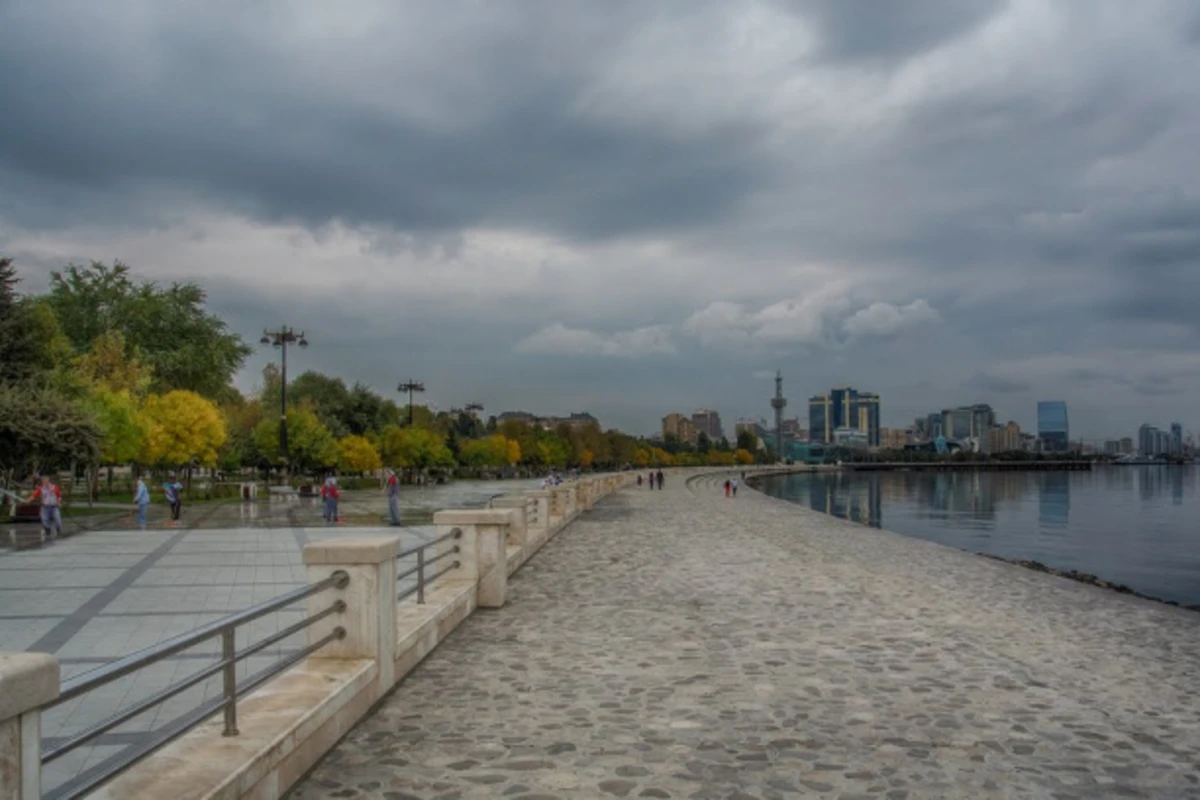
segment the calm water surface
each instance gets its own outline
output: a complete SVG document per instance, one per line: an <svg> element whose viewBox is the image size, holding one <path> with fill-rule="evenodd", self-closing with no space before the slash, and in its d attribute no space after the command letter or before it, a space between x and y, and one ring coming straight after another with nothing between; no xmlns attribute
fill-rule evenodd
<svg viewBox="0 0 1200 800"><path fill-rule="evenodd" d="M1090 472L865 472L809 473L767 478L757 484L766 494L805 505L821 512L975 552L1010 558L1032 559L1057 568L1087 572L1155 597L1191 605L1200 604L1200 468L1193 466L1100 467Z"/></svg>

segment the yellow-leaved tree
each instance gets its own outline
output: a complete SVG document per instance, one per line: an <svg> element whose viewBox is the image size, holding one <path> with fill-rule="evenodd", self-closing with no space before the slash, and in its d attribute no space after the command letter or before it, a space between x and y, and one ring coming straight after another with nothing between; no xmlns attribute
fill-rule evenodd
<svg viewBox="0 0 1200 800"><path fill-rule="evenodd" d="M735 451L734 456L738 463L744 465L750 465L754 463L754 455L745 449L739 449Z"/></svg>
<svg viewBox="0 0 1200 800"><path fill-rule="evenodd" d="M195 463L204 466L215 466L219 450L226 440L226 429L222 415L212 402L191 391L175 390L162 395L149 395L143 406L142 415L147 427L147 435L140 460L144 463L168 466L180 466Z"/></svg>
<svg viewBox="0 0 1200 800"><path fill-rule="evenodd" d="M358 473L379 470L382 465L380 454L373 444L363 436L349 435L338 441L339 453L339 467L342 471Z"/></svg>

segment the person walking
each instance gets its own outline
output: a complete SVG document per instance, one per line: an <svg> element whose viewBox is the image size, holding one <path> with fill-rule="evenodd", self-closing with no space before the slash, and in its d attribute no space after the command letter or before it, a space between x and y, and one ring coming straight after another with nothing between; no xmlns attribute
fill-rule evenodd
<svg viewBox="0 0 1200 800"><path fill-rule="evenodd" d="M321 495L323 502L323 518L328 523L338 521L338 501L340 493L336 484L336 480L333 475L329 475L321 489Z"/></svg>
<svg viewBox="0 0 1200 800"><path fill-rule="evenodd" d="M144 480L138 478L136 483L135 494L133 500L138 510L137 518L139 527L144 530L147 526L147 521L148 507L151 501L150 494Z"/></svg>
<svg viewBox="0 0 1200 800"><path fill-rule="evenodd" d="M61 489L53 483L49 476L43 476L38 487L25 502L30 504L35 500L40 500L40 519L44 535L48 540L62 535L62 527L61 506L62 500Z"/></svg>
<svg viewBox="0 0 1200 800"><path fill-rule="evenodd" d="M731 483L729 479L724 482L724 491L726 498L730 497L731 491Z"/></svg>
<svg viewBox="0 0 1200 800"><path fill-rule="evenodd" d="M172 479L163 484L164 494L170 508L171 520L176 522L180 520L182 504L182 498L181 494L183 487L182 483Z"/></svg>
<svg viewBox="0 0 1200 800"><path fill-rule="evenodd" d="M663 485L664 477L662 470L661 469L657 471L657 479L658 489L661 490L663 489Z"/></svg>
<svg viewBox="0 0 1200 800"><path fill-rule="evenodd" d="M655 474L652 470L648 474L649 489L653 490L655 487Z"/></svg>
<svg viewBox="0 0 1200 800"><path fill-rule="evenodd" d="M739 483L737 477L732 480L732 496L736 499Z"/></svg>
<svg viewBox="0 0 1200 800"><path fill-rule="evenodd" d="M399 481L396 473L392 470L388 468L387 473L386 490L390 520L392 526L401 526L401 521L399 499Z"/></svg>
<svg viewBox="0 0 1200 800"><path fill-rule="evenodd" d="M642 488L642 473L638 472L638 489Z"/></svg>

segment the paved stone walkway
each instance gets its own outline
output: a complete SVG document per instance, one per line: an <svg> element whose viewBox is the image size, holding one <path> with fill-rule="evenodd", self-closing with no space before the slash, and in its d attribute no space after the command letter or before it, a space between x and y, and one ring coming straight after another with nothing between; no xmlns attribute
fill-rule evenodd
<svg viewBox="0 0 1200 800"><path fill-rule="evenodd" d="M563 531L514 577L507 608L475 614L438 649L292 793L293 800L324 798L747 798L991 798L1200 797L1200 615L837 520L747 491L728 501L710 479L687 485L673 475L665 492L625 489Z"/></svg>

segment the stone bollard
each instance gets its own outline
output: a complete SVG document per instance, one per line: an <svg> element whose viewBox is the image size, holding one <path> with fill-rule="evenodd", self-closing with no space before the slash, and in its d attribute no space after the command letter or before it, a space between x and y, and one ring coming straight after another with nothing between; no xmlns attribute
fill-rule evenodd
<svg viewBox="0 0 1200 800"><path fill-rule="evenodd" d="M480 608L499 608L505 604L507 592L507 565L506 542L508 529L513 523L517 512L513 509L448 510L434 513L434 522L439 537L458 527L462 531L461 568L454 573L454 577L474 581L476 585L476 606Z"/></svg>
<svg viewBox="0 0 1200 800"><path fill-rule="evenodd" d="M577 503L580 511L590 511L594 501L594 487L591 478L582 478L575 484Z"/></svg>
<svg viewBox="0 0 1200 800"><path fill-rule="evenodd" d="M548 489L526 491L524 494L535 501L536 507L532 520L527 520L527 529L543 532L548 530L550 522L552 491Z"/></svg>
<svg viewBox="0 0 1200 800"><path fill-rule="evenodd" d="M318 593L306 599L306 612L310 616L325 610L338 599L345 603L344 611L327 616L307 629L307 642L311 645L325 637L340 625L346 630L345 637L330 643L315 652L311 658L350 659L375 659L378 669L378 697L389 691L395 682L394 665L396 642L396 606L397 584L396 556L400 549L400 538L395 536L366 536L329 539L304 545L303 557L309 583L323 580L338 570L346 571L350 579L344 587Z"/></svg>
<svg viewBox="0 0 1200 800"><path fill-rule="evenodd" d="M46 653L0 653L0 797L4 800L38 800L42 797L41 784L41 742L40 707L58 698L60 689L60 669L56 658Z"/></svg>
<svg viewBox="0 0 1200 800"><path fill-rule="evenodd" d="M514 494L492 499L492 509L509 509L515 512L506 534L506 547L525 547L528 541L528 524L526 518L526 508L527 498L521 494Z"/></svg>

